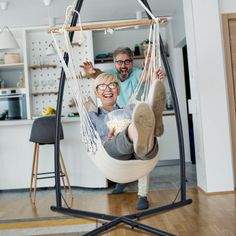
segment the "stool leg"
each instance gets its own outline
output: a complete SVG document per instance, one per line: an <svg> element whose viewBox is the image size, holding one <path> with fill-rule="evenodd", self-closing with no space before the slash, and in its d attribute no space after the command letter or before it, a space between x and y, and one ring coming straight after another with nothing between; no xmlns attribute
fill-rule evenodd
<svg viewBox="0 0 236 236"><path fill-rule="evenodd" d="M36 153L37 149L37 145L35 142L34 148L34 152L32 165L31 178L30 185L29 196L31 197L32 190L32 186L34 177L35 169L35 165Z"/></svg>
<svg viewBox="0 0 236 236"><path fill-rule="evenodd" d="M72 195L72 191L68 175L66 169L65 165L61 151L60 152L60 158L61 162L62 170L65 175L68 186L68 188L70 192L71 196Z"/></svg>
<svg viewBox="0 0 236 236"><path fill-rule="evenodd" d="M36 159L35 161L36 163L34 177L34 196L33 203L35 203L36 197L37 182L38 168L39 153L39 145L37 142L36 146L37 144L36 153Z"/></svg>

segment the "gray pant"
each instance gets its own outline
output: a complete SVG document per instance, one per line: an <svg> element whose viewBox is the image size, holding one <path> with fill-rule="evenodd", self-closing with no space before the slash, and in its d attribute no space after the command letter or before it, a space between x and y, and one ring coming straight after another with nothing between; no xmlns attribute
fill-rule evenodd
<svg viewBox="0 0 236 236"><path fill-rule="evenodd" d="M120 160L141 159L140 157L139 157L134 153L133 142L130 141L128 137L128 128L126 128L126 129L119 133L114 137L110 140L109 140L104 143L104 147L107 153L112 157L119 160ZM153 158L157 155L158 151L158 144L157 139L155 139L154 146L152 150L143 158L142 159L149 159Z"/></svg>

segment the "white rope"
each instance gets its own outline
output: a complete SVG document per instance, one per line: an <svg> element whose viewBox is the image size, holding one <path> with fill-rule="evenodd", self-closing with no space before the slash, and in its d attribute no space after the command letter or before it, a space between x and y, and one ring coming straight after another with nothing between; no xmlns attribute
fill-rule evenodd
<svg viewBox="0 0 236 236"><path fill-rule="evenodd" d="M158 50L160 46L159 39L159 18L154 16L151 12L145 5L141 0L137 0L139 3L149 15L156 23L157 24L155 24L157 28L156 33L157 34L156 37L156 44L158 48ZM161 66L161 60L160 51L159 49L158 52L158 56L157 54L158 62L157 64L158 68Z"/></svg>
<svg viewBox="0 0 236 236"><path fill-rule="evenodd" d="M60 31L60 32L64 34L65 45L67 54L68 53L69 58L68 65L66 65L62 56L62 54L59 49L58 45L54 36L53 37L56 47L58 53L64 70L66 75L67 81L73 97L74 97L76 107L79 112L81 119L81 133L82 141L86 144L88 153L89 152L93 152L97 150L96 142L92 140L98 139L97 138L96 134L95 136L95 131L92 124L90 119L83 105L83 98L78 94L82 94L78 80L80 79L79 77L77 81L77 76L75 72L75 67L73 57L74 59L74 55L68 35L68 34L65 29L66 28L71 17L73 12L77 13L79 18L79 21L81 29L82 30L81 20L79 12L74 10L75 5L74 3L74 6L68 6L66 11L66 15L64 24Z"/></svg>
<svg viewBox="0 0 236 236"><path fill-rule="evenodd" d="M159 41L159 21L155 19L155 23L154 23L150 25L148 41L147 55L145 59L144 66L139 82L136 88L129 101L129 104L135 103L137 96L139 93L142 87L144 87L144 89L143 93L141 97L141 101L145 101L147 98L152 81L156 78L156 73L158 68L160 68L161 64L160 58ZM157 58L158 55L158 60Z"/></svg>
<svg viewBox="0 0 236 236"><path fill-rule="evenodd" d="M101 140L92 123L84 105L84 98L82 94L82 88L80 84L82 80L81 74L76 74L76 69L74 59L76 56L69 39L68 33L65 29L68 23L72 11L76 12L79 17L79 24L81 28L81 21L79 13L73 10L73 6L67 9L65 24L59 31L65 35L63 35L65 43L65 52L67 52L69 57L68 64L65 63L62 53L55 36L51 33L55 44L55 48L58 54L66 76L66 81L73 97L78 111L80 115L81 133L82 141L86 144L87 150L91 155L90 156L93 161L106 177L114 182L125 183L133 181L147 175L155 166L159 158L159 155L150 160L135 160L121 161L110 157L106 152L101 142ZM139 87L140 89L143 82L147 87L145 90L145 98L147 94L150 86L151 80L154 74L156 62L155 63L156 51L156 45L157 41L154 36L158 34L157 31L156 21L155 24L150 26L149 43L153 40L153 45L148 44L148 54L151 49L151 64L150 62L147 69L147 60L146 58L144 71L141 77ZM136 91L138 95L138 90L136 90Z"/></svg>
<svg viewBox="0 0 236 236"><path fill-rule="evenodd" d="M77 110L79 111L81 120L81 127L82 141L86 144L88 152L94 152L97 150L96 139L98 138L96 134L95 130L90 119L86 110L83 104L84 102L82 95L82 92L80 87L79 82L81 78L78 78L78 75L76 75L75 70L73 50L70 43L68 35L68 31L64 30L64 36L66 51L68 53L69 59L68 64L67 66L62 55L62 53L59 47L56 39L53 33L52 34L53 39L55 44L55 47L59 56L60 60L64 70L71 93L74 98Z"/></svg>

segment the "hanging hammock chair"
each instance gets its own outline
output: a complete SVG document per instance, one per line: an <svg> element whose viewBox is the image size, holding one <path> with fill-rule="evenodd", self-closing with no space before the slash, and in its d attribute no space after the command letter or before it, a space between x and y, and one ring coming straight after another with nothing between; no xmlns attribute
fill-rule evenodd
<svg viewBox="0 0 236 236"><path fill-rule="evenodd" d="M115 159L108 155L102 144L101 140L91 121L85 106L87 99L82 91L84 86L82 86L83 80L82 75L76 71L75 63L73 59L77 56L74 52L66 29L70 20L72 13L76 12L73 6L68 6L66 13L66 19L63 27L56 31L51 31L55 46L65 73L67 82L76 105L76 107L80 115L81 134L82 140L85 144L90 157L95 164L102 172L107 179L119 183L125 183L134 181L150 173L157 163L159 159L159 151L155 158L148 160L127 160L123 161ZM150 56L150 63L145 59L144 68L138 85L131 98L129 103L135 103L140 90L142 87L142 92L141 101L146 101L150 87L155 76L155 72L161 65L161 60L159 46L159 19L154 17L151 13L149 13L152 17L149 33L149 43L147 52ZM54 35L58 33L63 34L65 45L64 52L68 52L69 60L67 64L66 64L56 36ZM77 12L79 19L79 28L80 30L79 35L80 44L82 44L86 37L83 36L83 31L86 27L81 24L80 14ZM143 4L143 6L147 12L148 10ZM126 27L127 26L123 26L122 29Z"/></svg>
<svg viewBox="0 0 236 236"><path fill-rule="evenodd" d="M148 161L118 161L108 156L102 146L98 134L93 129L87 113L86 109L79 110L84 107L84 100L87 100L81 96L80 80L81 76L76 76L73 64L73 52L70 45L68 45L63 57L58 46L57 48L63 68L61 72L57 105L57 124L55 150L55 168L56 206L51 206L51 210L64 214L73 215L77 217L86 217L104 220L111 222L106 222L99 227L85 234L91 236L99 235L103 232L107 231L121 223L129 226L133 229L138 229L156 235L174 235L169 233L139 222L141 218L181 207L191 203L192 200L186 198L186 182L185 165L184 144L182 127L180 114L177 97L173 80L169 65L162 40L156 31L155 37L149 39L154 39L152 47L148 47L151 52L151 64L145 62L143 77L146 86L141 100L145 100L148 90L151 85L151 80L154 70L160 66L159 45L160 38L160 47L163 65L167 74L167 78L169 83L174 105L178 132L180 156L180 176L181 186L174 201L166 205L142 211L137 213L120 216L113 215L70 208L61 193L59 157L60 143L60 123L64 89L66 76L69 84L79 111L81 119L81 130L82 138L91 154L91 157L102 171L107 178L120 182L128 182L123 180L122 175L135 179L139 178L138 174L144 169L147 170L146 163L150 163L150 170L153 168L158 160L158 156ZM72 42L79 14L77 15L74 10L73 16L68 16L64 26L57 32L65 34L65 43L70 44L68 40L68 36L65 30L69 32L69 37ZM149 6L147 0L137 0L143 7L154 25L158 32L158 20L153 17ZM83 0L78 0L75 7L75 0L71 9L76 9L79 13L82 6ZM117 27L124 27L126 25L122 24L116 24ZM54 30L49 30L54 38ZM67 207L63 207L62 200L63 200ZM79 29L85 29L85 27L81 27L81 20ZM178 194L180 194L180 200L177 202ZM71 26L67 27L70 21L71 17ZM93 28L86 27L91 31ZM105 162L107 168L103 167ZM134 172L136 176L131 176Z"/></svg>

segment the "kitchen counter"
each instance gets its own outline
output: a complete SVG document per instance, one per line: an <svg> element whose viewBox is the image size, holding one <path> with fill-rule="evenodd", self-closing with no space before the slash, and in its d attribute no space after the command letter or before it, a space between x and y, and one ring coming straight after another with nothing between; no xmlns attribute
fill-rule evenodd
<svg viewBox="0 0 236 236"><path fill-rule="evenodd" d="M16 120L1 120L0 123L0 127L3 126L11 126L28 125L32 125L33 122L35 118L37 118L36 116L34 119L30 119ZM72 122L76 122L80 120L80 118L78 117L62 117L61 119L62 123Z"/></svg>
<svg viewBox="0 0 236 236"><path fill-rule="evenodd" d="M38 117L36 117L32 119L16 120L1 120L0 123L0 127L3 126L12 126L27 125L32 124L34 119ZM75 122L76 122L80 121L80 117L62 117L61 119L62 123ZM175 115L174 110L165 110L163 114L163 116L173 116Z"/></svg>
<svg viewBox="0 0 236 236"><path fill-rule="evenodd" d="M34 147L34 143L30 142L29 139L33 120L17 120L13 121L2 121L0 128L1 135L0 136L0 148L1 152L0 159L0 190L11 189L18 189L29 188L30 179ZM60 147L65 163L70 180L71 186L79 187L98 188L103 188L107 187L107 181L102 174L88 156L85 146L81 141L80 134L80 124L78 116L71 118L62 118L64 135L65 139L60 141ZM39 172L53 171L54 167L54 145L41 145L39 153ZM54 186L54 179L38 180L38 187L45 187Z"/></svg>
<svg viewBox="0 0 236 236"><path fill-rule="evenodd" d="M31 170L34 147L34 143L30 142L29 140L33 119L31 120L25 120L3 121L0 122L0 148L1 152L0 159L0 190L9 189L29 188ZM82 142L80 136L80 117L62 117L62 121L65 139L60 141L60 147L63 155L70 180L72 186L78 187L99 188L103 188L107 187L107 181L99 170L91 160L88 155L85 146ZM178 139L174 111L164 111L164 120L165 133L159 138L160 152L160 161L179 159ZM53 170L54 162L54 150L53 145L42 145L40 148L39 172L44 172ZM38 186L41 187L54 186L54 179L38 180Z"/></svg>

